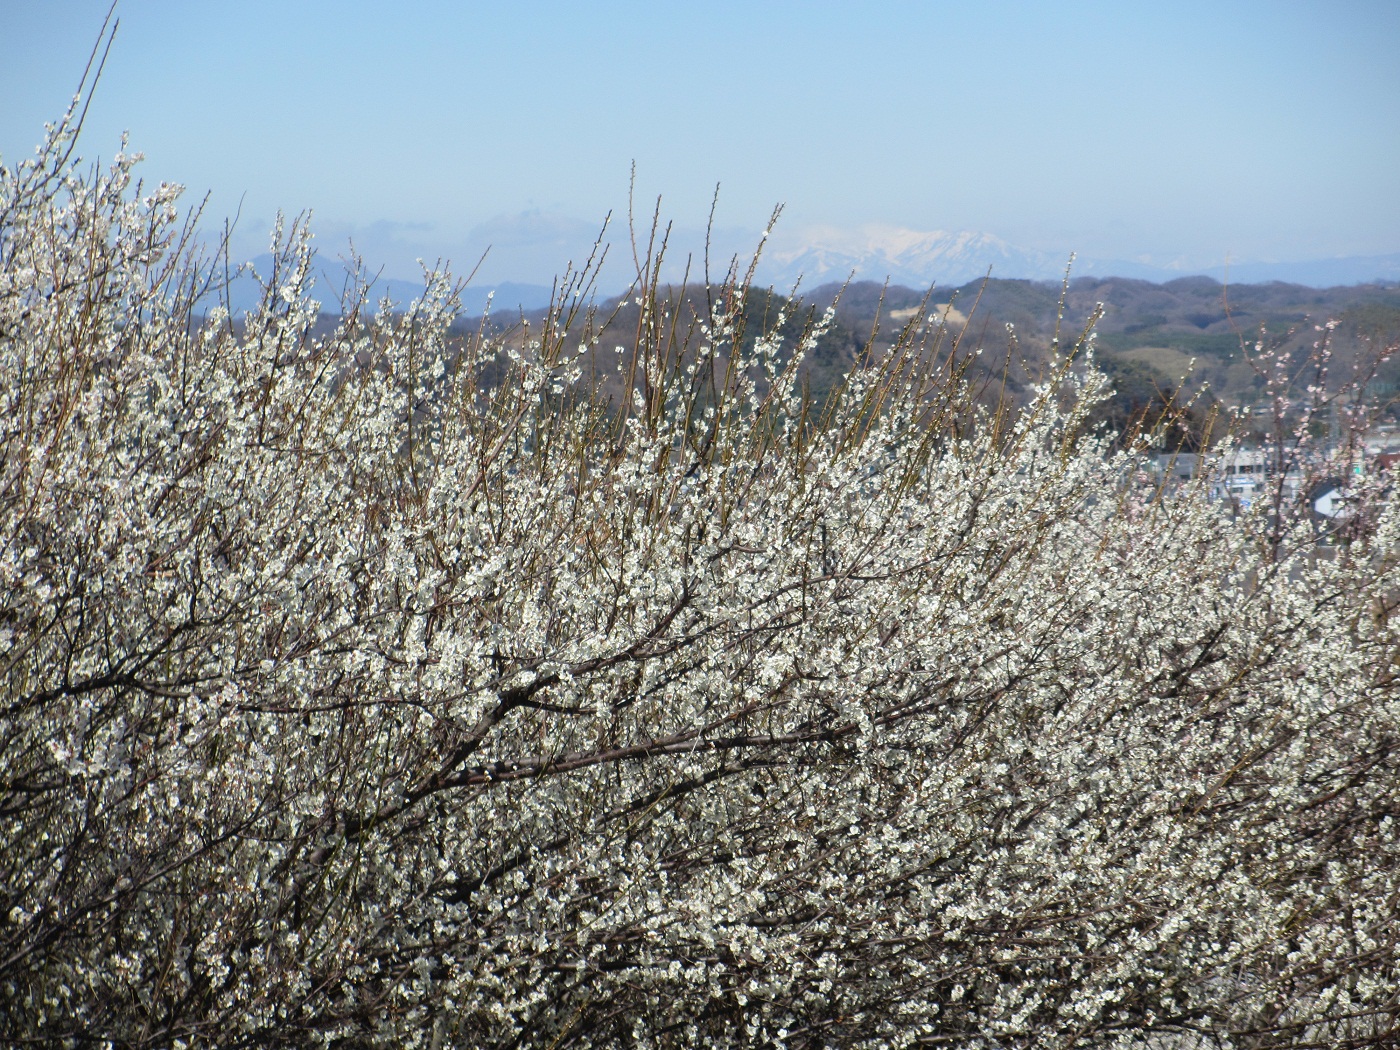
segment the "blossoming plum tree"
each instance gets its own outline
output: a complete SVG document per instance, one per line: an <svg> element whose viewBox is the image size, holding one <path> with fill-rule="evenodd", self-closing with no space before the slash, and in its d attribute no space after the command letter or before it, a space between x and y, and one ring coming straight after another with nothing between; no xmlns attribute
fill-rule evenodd
<svg viewBox="0 0 1400 1050"><path fill-rule="evenodd" d="M808 403L799 375L822 319L792 345L749 331L742 279L703 289L696 313L639 267L642 325L616 361L633 399L620 407L591 394L586 369L605 357L576 278L525 345L453 334L454 286L436 272L407 310L370 312L353 289L331 334L316 334L307 228L279 229L261 304L240 321L204 308L215 267L200 261L173 187L142 188L124 152L105 171L75 166L71 115L27 162L0 169L0 1025L10 1045L563 1047L606 1046L1384 1046L1400 1038L1400 720L1395 504L1380 500L1369 533L1319 558L1306 517L1233 521L1194 487L1170 499L1132 482L1138 460L1083 425L1104 380L1066 359L1024 411L979 411L964 370L973 350L913 322L892 353L862 363L824 405Z"/></svg>

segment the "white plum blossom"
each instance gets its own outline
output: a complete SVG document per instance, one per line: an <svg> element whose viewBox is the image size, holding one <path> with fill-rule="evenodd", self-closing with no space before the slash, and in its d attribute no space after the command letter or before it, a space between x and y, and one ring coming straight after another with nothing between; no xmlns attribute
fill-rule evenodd
<svg viewBox="0 0 1400 1050"><path fill-rule="evenodd" d="M1399 513L1379 490L1367 532L1322 551L1305 513L1234 519L1195 485L1172 495L1143 484L1139 456L1084 428L1106 380L1070 354L1019 415L982 411L947 327L914 326L890 354L857 367L826 404L809 404L798 369L832 314L786 343L778 325L752 336L741 282L711 290L712 310L678 351L679 304L643 281L638 342L592 360L630 378L629 396L608 403L573 348L598 344L574 287L524 343L456 332L454 284L434 271L410 309L371 313L352 290L332 331L318 325L307 224L280 225L261 304L241 319L212 307L222 266L200 261L170 186L144 196L125 152L104 171L77 167L70 117L32 158L0 173L0 1030L8 1045L449 1047L1381 1047L1400 1039Z"/></svg>

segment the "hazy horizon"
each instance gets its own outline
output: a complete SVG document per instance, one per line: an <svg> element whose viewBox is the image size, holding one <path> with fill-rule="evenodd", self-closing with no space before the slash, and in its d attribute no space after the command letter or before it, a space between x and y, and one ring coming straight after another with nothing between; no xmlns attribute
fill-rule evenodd
<svg viewBox="0 0 1400 1050"><path fill-rule="evenodd" d="M1256 0L1222 7L1189 1L1163 10L1105 3L1027 4L768 4L755 11L730 2L659 9L640 4L419 4L387 14L365 2L188 6L168 0L122 0L119 30L84 131L81 153L92 161L113 156L126 129L148 180L183 182L189 204L208 194L211 221L240 212L236 246L246 256L263 250L276 212L314 211L320 249L332 258L354 245L391 276L413 277L416 258L449 258L464 273L491 244L482 279L544 282L589 245L611 211L615 253L624 253L630 175L635 161L637 219L647 227L658 195L681 252L699 250L716 183L715 256L753 250L775 203L786 207L769 249L796 255L820 243L855 244L881 230L893 244L933 231L985 233L1060 267L1069 254L1191 273L1221 266L1400 253L1400 62L1400 5L1370 0L1317 5ZM69 100L108 7L108 0L0 0L0 154L7 165L24 158Z"/></svg>

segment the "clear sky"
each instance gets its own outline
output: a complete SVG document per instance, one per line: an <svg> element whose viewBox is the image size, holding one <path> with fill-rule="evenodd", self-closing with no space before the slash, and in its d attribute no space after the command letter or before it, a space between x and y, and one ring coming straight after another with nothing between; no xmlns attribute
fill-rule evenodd
<svg viewBox="0 0 1400 1050"><path fill-rule="evenodd" d="M774 203L785 202L784 228L882 223L909 228L982 231L1037 249L1210 265L1222 259L1277 260L1400 252L1400 3L1395 0L1230 0L999 2L638 2L272 0L120 0L118 34L84 134L84 156L110 157L124 128L147 158L145 177L182 182L221 216L242 207L241 231L262 240L276 210L314 209L322 246L338 250L351 232L403 273L404 258L461 254L484 239L497 240L496 277L539 280L564 261L544 257L555 242L595 228L609 210L625 213L631 163L647 213L659 193L664 214L684 226L702 226L719 182L719 226L756 235ZM28 153L73 90L110 0L0 0L0 154L8 164Z"/></svg>

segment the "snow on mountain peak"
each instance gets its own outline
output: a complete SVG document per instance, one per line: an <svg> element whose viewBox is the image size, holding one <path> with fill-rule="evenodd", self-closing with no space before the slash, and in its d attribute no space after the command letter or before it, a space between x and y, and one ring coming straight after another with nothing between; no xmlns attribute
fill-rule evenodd
<svg viewBox="0 0 1400 1050"><path fill-rule="evenodd" d="M854 272L857 279L885 280L917 286L960 284L986 274L989 268L998 277L1054 278L1063 271L1063 260L1058 263L1041 253L1015 248L994 235L969 231L918 230L885 224L866 224L853 227L811 226L778 238L766 250L761 275L776 283L793 283L800 277L807 287L831 280L842 280Z"/></svg>

